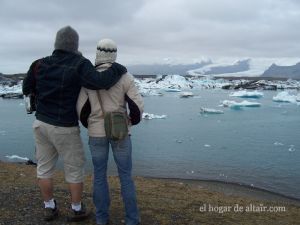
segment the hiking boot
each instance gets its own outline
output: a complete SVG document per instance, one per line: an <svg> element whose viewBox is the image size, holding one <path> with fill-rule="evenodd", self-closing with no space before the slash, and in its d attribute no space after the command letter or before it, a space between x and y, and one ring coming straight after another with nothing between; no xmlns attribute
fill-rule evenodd
<svg viewBox="0 0 300 225"><path fill-rule="evenodd" d="M54 199L55 204L55 208L54 209L50 208L44 208L44 213L43 211L44 216L44 220L47 221L51 221L57 218L59 214L59 211L57 207L56 201Z"/></svg>
<svg viewBox="0 0 300 225"><path fill-rule="evenodd" d="M71 222L75 222L84 220L88 218L89 217L89 213L86 209L84 204L82 202L81 206L81 210L79 211L74 210L71 208L69 212L67 217L67 221Z"/></svg>

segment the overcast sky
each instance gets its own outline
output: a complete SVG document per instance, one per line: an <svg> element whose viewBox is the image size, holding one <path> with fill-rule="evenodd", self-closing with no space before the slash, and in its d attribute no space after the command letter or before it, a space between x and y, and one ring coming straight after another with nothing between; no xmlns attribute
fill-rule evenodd
<svg viewBox="0 0 300 225"><path fill-rule="evenodd" d="M56 31L66 25L70 25L76 29L80 36L80 51L93 62L95 57L95 51L98 40L102 38L112 38L118 44L118 61L124 64L180 62L194 62L209 58L253 58L257 57L266 58L300 58L300 1L296 0L87 0L83 1L65 0L0 0L0 72L5 73L25 72L33 60L48 55L52 53Z"/></svg>

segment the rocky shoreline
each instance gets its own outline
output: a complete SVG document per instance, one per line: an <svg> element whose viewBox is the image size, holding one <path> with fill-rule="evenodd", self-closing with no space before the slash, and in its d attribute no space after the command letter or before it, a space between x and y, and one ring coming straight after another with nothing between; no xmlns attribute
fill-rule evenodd
<svg viewBox="0 0 300 225"><path fill-rule="evenodd" d="M300 206L282 202L278 200L274 201L266 201L244 196L237 196L216 191L210 186L204 186L186 183L179 180L165 180L136 177L135 180L137 188L139 206L143 225L208 225L241 224L245 225L260 224L297 224L300 219ZM0 225L17 225L26 224L31 225L46 224L42 220L41 212L42 204L36 183L35 172L35 167L26 165L0 162L0 198L2 203L0 207L1 213ZM111 204L111 225L116 225L123 224L124 212L120 192L118 177L109 177L112 203ZM58 171L55 176L55 197L59 204L61 210L61 214L58 220L47 224L67 224L65 216L69 206L69 196L64 180L62 172ZM93 211L92 196L92 176L89 174L86 179L84 197L86 205ZM78 224L90 225L95 224L93 215L86 221ZM277 209L277 213L269 209ZM263 211L264 207L269 211Z"/></svg>

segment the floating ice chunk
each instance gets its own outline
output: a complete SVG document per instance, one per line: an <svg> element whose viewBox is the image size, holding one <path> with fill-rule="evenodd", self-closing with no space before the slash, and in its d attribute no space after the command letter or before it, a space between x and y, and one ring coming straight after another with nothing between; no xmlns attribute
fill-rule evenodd
<svg viewBox="0 0 300 225"><path fill-rule="evenodd" d="M200 113L203 114L223 114L224 112L225 111L210 108L206 108L202 107L200 109Z"/></svg>
<svg viewBox="0 0 300 225"><path fill-rule="evenodd" d="M11 160L16 160L27 161L30 160L26 157L21 157L17 155L13 155L9 156L8 155L6 156L5 157Z"/></svg>
<svg viewBox="0 0 300 225"><path fill-rule="evenodd" d="M169 92L181 92L181 90L180 89L172 88L168 88L164 89L164 91Z"/></svg>
<svg viewBox="0 0 300 225"><path fill-rule="evenodd" d="M283 91L277 94L277 95L273 97L273 101L277 102L281 102L296 103L297 101L298 96L294 95L292 95L288 92L287 91Z"/></svg>
<svg viewBox="0 0 300 225"><path fill-rule="evenodd" d="M194 173L193 169L192 171L186 171L186 174L194 174Z"/></svg>
<svg viewBox="0 0 300 225"><path fill-rule="evenodd" d="M179 95L181 98L185 98L192 97L195 95L191 92L183 92Z"/></svg>
<svg viewBox="0 0 300 225"><path fill-rule="evenodd" d="M143 113L143 119L149 120L156 119L163 119L167 118L167 115L157 115L149 113Z"/></svg>
<svg viewBox="0 0 300 225"><path fill-rule="evenodd" d="M177 143L182 143L184 141L180 140L176 140Z"/></svg>
<svg viewBox="0 0 300 225"><path fill-rule="evenodd" d="M163 93L159 92L155 90L149 89L144 89L140 91L140 92L143 97L150 96L163 96Z"/></svg>
<svg viewBox="0 0 300 225"><path fill-rule="evenodd" d="M296 101L299 102L300 102L300 94L298 94L296 98Z"/></svg>
<svg viewBox="0 0 300 225"><path fill-rule="evenodd" d="M206 144L205 143L204 147L208 148L212 146L208 144Z"/></svg>
<svg viewBox="0 0 300 225"><path fill-rule="evenodd" d="M246 101L238 102L228 100L224 100L222 103L222 106L227 107L229 107L233 109L240 109L242 107L260 107L261 105L261 103L255 102Z"/></svg>
<svg viewBox="0 0 300 225"><path fill-rule="evenodd" d="M296 150L294 145L290 145L288 151L290 152L294 152Z"/></svg>
<svg viewBox="0 0 300 225"><path fill-rule="evenodd" d="M257 91L250 91L252 92L243 90L241 91L239 91L231 93L230 96L233 97L249 98L260 98L264 96L265 95L261 92Z"/></svg>
<svg viewBox="0 0 300 225"><path fill-rule="evenodd" d="M274 145L277 146L283 146L284 144L280 142L275 142Z"/></svg>

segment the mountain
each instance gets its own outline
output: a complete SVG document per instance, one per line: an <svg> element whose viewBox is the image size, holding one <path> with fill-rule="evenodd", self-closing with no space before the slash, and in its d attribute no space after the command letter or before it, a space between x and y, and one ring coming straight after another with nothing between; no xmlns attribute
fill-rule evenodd
<svg viewBox="0 0 300 225"><path fill-rule="evenodd" d="M7 78L4 76L3 75L1 72L0 77L0 84L5 84L3 85L9 84L10 84L10 83L12 80L8 78Z"/></svg>
<svg viewBox="0 0 300 225"><path fill-rule="evenodd" d="M244 59L246 60L241 60L236 62L232 64L228 63L212 63L208 65L206 65L201 68L195 69L197 70L189 71L191 72L195 75L219 75L234 74L249 71L250 69L250 64L251 60L249 59Z"/></svg>
<svg viewBox="0 0 300 225"><path fill-rule="evenodd" d="M5 85L11 85L9 86L17 84L19 81L24 79L25 75L26 74L16 74L8 75L0 73L0 84Z"/></svg>
<svg viewBox="0 0 300 225"><path fill-rule="evenodd" d="M275 64L272 64L262 75L262 76L269 77L280 77L287 78L300 79L300 62L296 64L291 66L279 66Z"/></svg>
<svg viewBox="0 0 300 225"><path fill-rule="evenodd" d="M192 70L200 68L207 65L211 63L209 60L208 62L204 62L192 64L178 64L174 65L168 64L153 64L147 65L149 64L131 65L127 66L128 71L132 74L143 75L154 75L161 74L163 75L170 74L187 75L189 70Z"/></svg>

